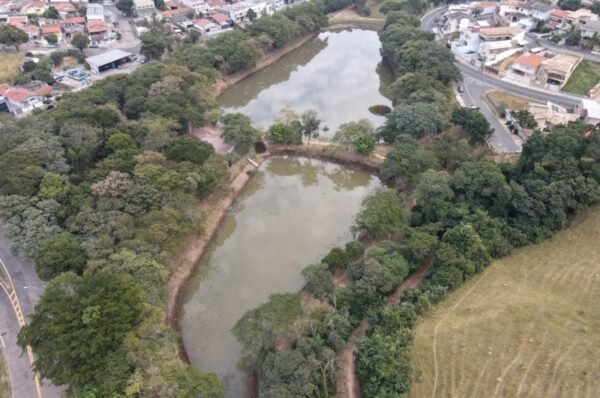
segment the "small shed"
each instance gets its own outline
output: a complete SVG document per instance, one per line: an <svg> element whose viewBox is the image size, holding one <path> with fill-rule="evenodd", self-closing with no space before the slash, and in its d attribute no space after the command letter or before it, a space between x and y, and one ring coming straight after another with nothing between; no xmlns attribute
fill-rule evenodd
<svg viewBox="0 0 600 398"><path fill-rule="evenodd" d="M133 54L117 49L113 49L102 54L97 55L86 58L86 62L89 64L90 68L93 73L98 74L106 70L111 69L118 68L122 64L132 61Z"/></svg>

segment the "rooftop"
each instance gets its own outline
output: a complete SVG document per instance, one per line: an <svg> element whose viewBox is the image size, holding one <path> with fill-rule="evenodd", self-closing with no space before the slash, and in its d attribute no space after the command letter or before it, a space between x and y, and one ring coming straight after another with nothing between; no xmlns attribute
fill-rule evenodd
<svg viewBox="0 0 600 398"><path fill-rule="evenodd" d="M215 21L219 23L229 22L231 19L228 15L221 13L213 15L210 17Z"/></svg>
<svg viewBox="0 0 600 398"><path fill-rule="evenodd" d="M84 24L85 22L85 17L69 17L64 20L64 23L69 24Z"/></svg>
<svg viewBox="0 0 600 398"><path fill-rule="evenodd" d="M61 25L59 24L49 24L51 25L46 25L42 27L42 35L44 36L52 34L60 34L62 30L61 29Z"/></svg>
<svg viewBox="0 0 600 398"><path fill-rule="evenodd" d="M201 18L194 21L194 25L204 27L211 25L213 25L215 24L211 21L205 18Z"/></svg>
<svg viewBox="0 0 600 398"><path fill-rule="evenodd" d="M525 54L520 56L515 60L514 64L519 64L533 69L537 69L544 60L545 59L543 56L534 54Z"/></svg>
<svg viewBox="0 0 600 398"><path fill-rule="evenodd" d="M596 101L589 99L581 99L582 108L586 111L588 117L596 119L600 119L600 104Z"/></svg>
<svg viewBox="0 0 600 398"><path fill-rule="evenodd" d="M555 10L551 12L551 16L558 18L564 18L568 16L569 14L569 12L564 10L559 9L555 9Z"/></svg>
<svg viewBox="0 0 600 398"><path fill-rule="evenodd" d="M552 10L552 6L551 6L548 4L539 2L535 2L530 8L536 11L545 13L551 10Z"/></svg>
<svg viewBox="0 0 600 398"><path fill-rule="evenodd" d="M524 31L523 30L515 27L487 27L485 28L481 28L480 33L484 35L489 37L494 36L508 36L513 37Z"/></svg>
<svg viewBox="0 0 600 398"><path fill-rule="evenodd" d="M101 54L97 55L86 58L86 62L92 67L98 68L102 66L122 59L133 55L129 53L118 49L113 49Z"/></svg>
<svg viewBox="0 0 600 398"><path fill-rule="evenodd" d="M33 96L43 96L52 92L52 87L40 81L39 84L29 85L32 87L19 86L11 87L6 84L0 85L0 94L6 98L14 102L22 102L26 99Z"/></svg>
<svg viewBox="0 0 600 398"><path fill-rule="evenodd" d="M559 54L551 58L544 61L546 70L560 73L565 74L570 73L579 62L581 58L573 55L567 54Z"/></svg>
<svg viewBox="0 0 600 398"><path fill-rule="evenodd" d="M86 25L87 29L90 34L97 33L105 32L108 28L106 23L104 21L98 20L94 20L92 21L88 21Z"/></svg>

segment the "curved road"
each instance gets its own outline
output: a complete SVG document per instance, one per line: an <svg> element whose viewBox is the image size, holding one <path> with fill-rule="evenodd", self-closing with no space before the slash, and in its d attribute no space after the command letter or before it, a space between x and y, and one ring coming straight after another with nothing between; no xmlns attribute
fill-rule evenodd
<svg viewBox="0 0 600 398"><path fill-rule="evenodd" d="M18 333L20 329L17 317L9 299L4 292L0 290L0 345L7 367L13 398L34 398L38 397L29 358L26 352L22 351L16 344ZM5 265L14 285L23 314L26 318L32 313L33 309L44 289L45 285L37 276L32 264L25 259L12 254L9 248L8 240L4 235L0 225L0 259ZM59 398L63 390L54 386L48 381L44 380L41 387L41 398Z"/></svg>

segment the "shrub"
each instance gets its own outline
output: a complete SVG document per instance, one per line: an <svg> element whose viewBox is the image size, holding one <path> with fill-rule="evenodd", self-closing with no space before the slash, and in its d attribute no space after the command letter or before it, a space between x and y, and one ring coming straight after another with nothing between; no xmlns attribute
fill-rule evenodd
<svg viewBox="0 0 600 398"><path fill-rule="evenodd" d="M333 271L337 268L341 268L345 269L351 261L351 256L349 256L347 252L342 249L338 247L332 249L323 260L329 267L330 270Z"/></svg>

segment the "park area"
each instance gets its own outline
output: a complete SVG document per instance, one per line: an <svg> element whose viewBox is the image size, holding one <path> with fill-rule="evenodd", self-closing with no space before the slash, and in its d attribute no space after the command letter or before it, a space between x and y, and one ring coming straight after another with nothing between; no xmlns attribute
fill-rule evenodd
<svg viewBox="0 0 600 398"><path fill-rule="evenodd" d="M412 361L415 372L415 381L409 397L600 397L600 391L600 290L600 247L597 242L600 231L600 207L582 213L572 222L572 226L560 232L544 243L517 250L513 255L492 263L485 271L453 293L428 317L424 318L417 326Z"/></svg>
<svg viewBox="0 0 600 398"><path fill-rule="evenodd" d="M585 61L580 62L565 85L563 86L562 90L568 92L581 95L587 95L590 89L592 89L600 80L600 64L584 60Z"/></svg>

